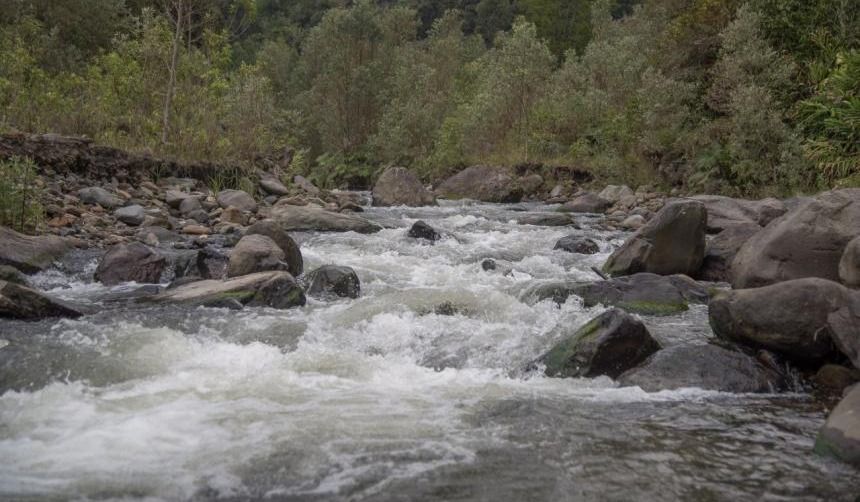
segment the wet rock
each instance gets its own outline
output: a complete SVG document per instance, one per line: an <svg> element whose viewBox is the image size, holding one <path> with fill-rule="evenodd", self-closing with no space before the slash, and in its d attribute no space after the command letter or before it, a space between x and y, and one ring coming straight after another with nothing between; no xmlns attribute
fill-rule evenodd
<svg viewBox="0 0 860 502"><path fill-rule="evenodd" d="M784 282L760 288L720 292L712 298L709 307L709 320L716 335L721 338L754 347L767 349L797 363L821 364L834 358L836 346L860 368L860 295L835 282L816 278L807 278Z"/></svg>
<svg viewBox="0 0 860 502"><path fill-rule="evenodd" d="M0 227L0 265L6 265L11 266L25 273L35 273L46 269L72 249L70 241L61 237L49 236L34 237L25 235L4 227Z"/></svg>
<svg viewBox="0 0 860 502"><path fill-rule="evenodd" d="M469 167L443 181L435 190L437 196L449 199L471 199L486 202L504 202L509 203L518 202L522 199L523 193L521 187L517 186L513 177L507 169L483 165Z"/></svg>
<svg viewBox="0 0 860 502"><path fill-rule="evenodd" d="M237 244L231 253L227 271L227 277L235 277L263 271L286 270L285 255L283 251L274 240L264 235L245 235Z"/></svg>
<svg viewBox="0 0 860 502"><path fill-rule="evenodd" d="M321 190L317 187L311 182L302 176L296 175L293 179L293 184L302 190L312 195L317 196L321 194Z"/></svg>
<svg viewBox="0 0 860 502"><path fill-rule="evenodd" d="M648 272L663 275L677 274L694 275L699 271L704 257L706 212L704 207L701 203L690 201L678 201L666 205L643 227L632 236L617 250L611 255L604 266L604 271L613 276L626 275L642 272Z"/></svg>
<svg viewBox="0 0 860 502"><path fill-rule="evenodd" d="M136 204L117 209L114 213L115 218L119 221L131 226L138 226L143 223L146 215L143 207Z"/></svg>
<svg viewBox="0 0 860 502"><path fill-rule="evenodd" d="M261 235L266 236L273 240L284 253L284 261L287 265L287 269L294 277L298 277L303 271L303 258L299 246L291 236L286 232L281 225L271 220L263 220L255 223L246 230L245 235Z"/></svg>
<svg viewBox="0 0 860 502"><path fill-rule="evenodd" d="M496 270L497 266L497 264L495 260L491 259L484 259L481 264L482 270L487 271L489 271Z"/></svg>
<svg viewBox="0 0 860 502"><path fill-rule="evenodd" d="M415 222L409 230L407 236L418 239L425 239L431 241L436 241L441 239L441 235L429 225L423 221L420 220Z"/></svg>
<svg viewBox="0 0 860 502"><path fill-rule="evenodd" d="M604 213L613 203L591 192L586 192L561 206L557 211L572 213Z"/></svg>
<svg viewBox="0 0 860 502"><path fill-rule="evenodd" d="M218 193L216 198L218 203L222 208L226 208L232 206L237 208L242 211L253 213L257 211L257 204L253 197L244 191L228 189Z"/></svg>
<svg viewBox="0 0 860 502"><path fill-rule="evenodd" d="M210 247L205 247L198 251L196 261L198 275L204 279L221 279L226 278L229 261L229 257L217 250Z"/></svg>
<svg viewBox="0 0 860 502"><path fill-rule="evenodd" d="M109 286L124 282L153 283L159 282L160 277L165 268L166 258L143 244L136 242L125 244L118 244L111 247L102 258L95 273L94 278L98 281Z"/></svg>
<svg viewBox="0 0 860 502"><path fill-rule="evenodd" d="M392 167L385 170L374 185L372 193L372 205L377 206L427 206L436 205L436 200L432 193L426 190L419 179L410 171L402 167Z"/></svg>
<svg viewBox="0 0 860 502"><path fill-rule="evenodd" d="M688 303L708 303L709 291L700 284L684 275L663 276L647 273L640 273L635 275L590 283L575 285L571 292L582 298L584 306L589 307L600 304L617 307L629 312L645 315L673 315L688 310Z"/></svg>
<svg viewBox="0 0 860 502"><path fill-rule="evenodd" d="M704 259L697 277L702 280L718 282L728 282L730 277L730 267L735 256L744 243L762 229L757 223L743 223L729 226L714 236L709 236L706 243Z"/></svg>
<svg viewBox="0 0 860 502"><path fill-rule="evenodd" d="M551 377L594 377L605 375L614 378L639 364L661 347L640 321L619 309L611 309L597 317L557 344L538 360L546 366L545 373Z"/></svg>
<svg viewBox="0 0 860 502"><path fill-rule="evenodd" d="M574 220L569 215L558 213L540 213L536 214L528 214L521 216L516 219L517 223L523 225L548 226L552 227L574 225Z"/></svg>
<svg viewBox="0 0 860 502"><path fill-rule="evenodd" d="M625 185L607 185L598 195L599 197L608 201L612 204L614 204L626 197L635 197L634 191L629 187Z"/></svg>
<svg viewBox="0 0 860 502"><path fill-rule="evenodd" d="M225 280L207 280L195 282L164 291L150 300L154 302L223 307L228 302L234 301L246 306L264 306L281 309L304 305L306 300L303 290L288 272L280 271L271 271L245 275Z"/></svg>
<svg viewBox="0 0 860 502"><path fill-rule="evenodd" d="M689 198L702 203L708 212L707 229L708 233L717 233L735 226L752 224L763 227L787 212L785 204L777 199L771 198L760 200L745 200L716 195L697 195Z"/></svg>
<svg viewBox="0 0 860 502"><path fill-rule="evenodd" d="M340 297L357 298L360 293L360 284L358 276L352 268L343 266L325 265L308 273L304 280L307 285L307 294L312 297L317 298L329 298L333 296Z"/></svg>
<svg viewBox="0 0 860 502"><path fill-rule="evenodd" d="M26 286L29 284L25 276L17 269L13 267L6 265L0 265L0 281L3 281Z"/></svg>
<svg viewBox="0 0 860 502"><path fill-rule="evenodd" d="M82 313L66 303L35 290L27 286L6 281L0 279L0 318L7 318L33 320L51 317L66 317L75 318L80 317Z"/></svg>
<svg viewBox="0 0 860 502"><path fill-rule="evenodd" d="M830 414L824 426L819 432L815 445L815 453L835 458L860 468L860 385L855 385Z"/></svg>
<svg viewBox="0 0 860 502"><path fill-rule="evenodd" d="M835 281L839 280L839 263L846 245L860 233L860 188L829 191L800 202L785 215L773 221L744 244L734 258L731 268L731 283L736 288L751 288L804 277L818 277Z"/></svg>
<svg viewBox="0 0 860 502"><path fill-rule="evenodd" d="M584 254L588 255L598 253L600 250L599 245L591 239L582 236L574 235L569 235L558 240L553 249L558 250L563 250L571 253Z"/></svg>
<svg viewBox="0 0 860 502"><path fill-rule="evenodd" d="M320 208L309 206L296 206L280 202L271 210L271 218L281 225L287 231L330 231L339 232L354 231L360 233L375 233L383 228L379 225L357 215L333 212Z"/></svg>
<svg viewBox="0 0 860 502"><path fill-rule="evenodd" d="M124 200L102 188L98 187L88 187L78 191L78 197L84 204L97 205L107 209L112 209L120 207L124 204Z"/></svg>
<svg viewBox="0 0 860 502"><path fill-rule="evenodd" d="M683 345L668 347L657 352L638 367L624 373L617 379L621 386L637 386L648 392L694 387L708 390L737 393L767 393L777 391L784 388L786 384L784 377L776 371L744 353L710 344L706 345Z"/></svg>
<svg viewBox="0 0 860 502"><path fill-rule="evenodd" d="M853 238L846 246L839 263L839 277L843 284L849 287L856 288L860 288L860 236Z"/></svg>
<svg viewBox="0 0 860 502"><path fill-rule="evenodd" d="M860 370L835 364L824 364L816 373L812 380L819 392L825 395L832 396L841 397L845 389L860 381Z"/></svg>
<svg viewBox="0 0 860 502"><path fill-rule="evenodd" d="M277 178L271 177L263 177L259 183L261 188L267 193L272 195L281 196L287 195L289 191Z"/></svg>

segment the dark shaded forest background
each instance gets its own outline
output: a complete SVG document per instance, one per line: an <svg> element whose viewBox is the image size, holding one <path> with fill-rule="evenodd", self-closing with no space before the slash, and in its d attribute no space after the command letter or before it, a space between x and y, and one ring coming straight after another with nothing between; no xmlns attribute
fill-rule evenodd
<svg viewBox="0 0 860 502"><path fill-rule="evenodd" d="M568 166L591 171L599 181L661 186L745 196L782 195L837 186L860 186L860 0L182 0L3 0L0 15L0 130L85 135L105 144L189 160L213 160L251 167L262 159L277 159L289 173L304 174L325 187L366 185L381 168L395 163L412 169L429 182L472 164Z"/></svg>

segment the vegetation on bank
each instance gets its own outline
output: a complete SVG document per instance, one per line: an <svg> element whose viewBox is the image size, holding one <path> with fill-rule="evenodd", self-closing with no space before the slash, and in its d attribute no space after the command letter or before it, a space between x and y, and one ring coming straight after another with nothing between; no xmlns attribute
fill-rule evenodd
<svg viewBox="0 0 860 502"><path fill-rule="evenodd" d="M125 0L13 0L0 16L0 129L83 134L110 145L185 159L227 161L251 165L263 161L280 163L290 173L305 174L321 186L364 185L382 166L406 165L431 182L469 164L538 164L587 168L602 182L644 183L747 196L809 191L836 185L860 185L860 11L851 0L468 0Z"/></svg>

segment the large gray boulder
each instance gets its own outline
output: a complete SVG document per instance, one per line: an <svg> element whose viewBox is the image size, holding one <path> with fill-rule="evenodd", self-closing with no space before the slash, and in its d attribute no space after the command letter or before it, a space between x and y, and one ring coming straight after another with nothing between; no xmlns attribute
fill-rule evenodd
<svg viewBox="0 0 860 502"><path fill-rule="evenodd" d="M813 198L802 200L795 207L749 239L741 248L733 260L731 268L731 283L736 288L751 288L804 277L819 277L835 281L839 280L839 263L846 245L860 233L860 188L836 190L822 193Z"/></svg>
<svg viewBox="0 0 860 502"><path fill-rule="evenodd" d="M124 282L153 283L158 283L166 264L166 258L142 243L133 242L126 244L118 244L111 247L102 258L95 273L94 278L98 281L109 286Z"/></svg>
<svg viewBox="0 0 860 502"><path fill-rule="evenodd" d="M856 288L860 288L860 236L853 238L846 246L839 263L839 276L842 283L849 287Z"/></svg>
<svg viewBox="0 0 860 502"><path fill-rule="evenodd" d="M231 206L238 208L239 210L252 213L257 211L257 204L253 197L247 193L241 190L228 189L218 193L216 199L219 205L225 209Z"/></svg>
<svg viewBox="0 0 860 502"><path fill-rule="evenodd" d="M614 378L642 362L661 347L650 334L642 322L619 309L611 309L598 316L572 334L567 336L538 360L545 365L545 375L552 377L594 377L605 375Z"/></svg>
<svg viewBox="0 0 860 502"><path fill-rule="evenodd" d="M9 265L25 273L36 273L49 267L57 260L64 256L72 247L66 239L53 236L41 236L37 237L25 235L4 227L0 227L0 265Z"/></svg>
<svg viewBox="0 0 860 502"><path fill-rule="evenodd" d="M833 457L860 468L860 385L855 385L830 414L824 426L819 432L815 445L815 452L824 455Z"/></svg>
<svg viewBox="0 0 860 502"><path fill-rule="evenodd" d="M117 209L114 213L114 217L121 222L131 226L138 226L142 224L146 215L144 208L139 205L135 204Z"/></svg>
<svg viewBox="0 0 860 502"><path fill-rule="evenodd" d="M817 278L806 278L776 284L760 288L719 292L709 302L709 317L712 328L718 337L753 347L767 349L799 363L821 364L834 357L837 346L860 368L860 293L854 292L835 282Z"/></svg>
<svg viewBox="0 0 860 502"><path fill-rule="evenodd" d="M235 277L263 271L286 270L285 255L282 249L270 238L264 235L246 235L239 240L230 255L227 273L227 277Z"/></svg>
<svg viewBox="0 0 860 502"><path fill-rule="evenodd" d="M644 226L640 229L609 257L604 266L604 271L613 276L626 275L642 272L648 272L662 275L681 274L692 276L698 272L703 261L706 241L705 230L707 214L703 205L699 202L682 200L667 204Z"/></svg>
<svg viewBox="0 0 860 502"><path fill-rule="evenodd" d="M86 204L97 205L107 209L113 209L121 206L124 204L124 200L102 188L98 187L89 187L78 190L78 196L81 201Z"/></svg>
<svg viewBox="0 0 860 502"><path fill-rule="evenodd" d="M402 167L392 167L385 170L374 185L372 193L372 205L377 206L425 206L436 205L436 200L432 193L426 190L417 176L407 169Z"/></svg>
<svg viewBox="0 0 860 502"><path fill-rule="evenodd" d="M708 390L737 393L767 393L777 391L785 387L785 379L778 371L743 353L708 344L709 345L681 345L668 347L657 352L641 365L621 375L617 380L621 386L637 386L648 392L654 392L684 388L699 388Z"/></svg>
<svg viewBox="0 0 860 502"><path fill-rule="evenodd" d="M487 202L519 202L522 198L523 192L509 171L503 168L483 165L469 167L443 181L435 190L437 196L448 199L470 199Z"/></svg>
<svg viewBox="0 0 860 502"><path fill-rule="evenodd" d="M591 192L585 192L559 207L558 212L577 213L604 213L612 206L612 202L597 195Z"/></svg>
<svg viewBox="0 0 860 502"><path fill-rule="evenodd" d="M326 231L341 232L354 231L360 233L375 233L383 228L379 225L357 215L332 212L321 208L310 206L296 206L284 203L279 203L272 208L270 217L287 231Z"/></svg>
<svg viewBox="0 0 860 502"><path fill-rule="evenodd" d="M635 193L631 188L626 185L607 185L598 195L599 197L608 201L613 204L617 203L626 197L635 197Z"/></svg>
<svg viewBox="0 0 860 502"><path fill-rule="evenodd" d="M758 224L750 222L728 226L717 234L707 238L704 259L697 278L701 280L719 282L728 282L730 277L730 267L735 256L742 246L754 235L762 229Z"/></svg>
<svg viewBox="0 0 860 502"><path fill-rule="evenodd" d="M783 202L773 198L769 198L761 200L752 200L738 199L717 195L697 195L689 198L700 202L704 205L708 213L707 224L708 233L717 233L734 226L752 224L763 227L787 212L787 208Z"/></svg>
<svg viewBox="0 0 860 502"><path fill-rule="evenodd" d="M280 224L272 220L262 220L253 224L246 230L245 235L261 235L266 236L273 240L280 248L284 254L284 260L287 265L287 269L295 278L303 273L303 258L299 246L295 241Z"/></svg>
<svg viewBox="0 0 860 502"><path fill-rule="evenodd" d="M357 298L360 293L360 282L358 276L352 268L343 266L328 265L324 265L308 273L304 280L307 286L307 294L312 297L324 299L328 298L337 297Z"/></svg>
<svg viewBox="0 0 860 502"><path fill-rule="evenodd" d="M27 286L6 281L0 279L0 318L8 318L32 320L50 317L69 317L73 318L80 317L82 313L65 303L35 290Z"/></svg>
<svg viewBox="0 0 860 502"><path fill-rule="evenodd" d="M280 271L270 271L246 275L226 280L207 280L194 282L170 289L151 298L150 302L210 306L228 306L235 304L246 306L263 306L281 309L304 305L306 300L303 290L288 272Z"/></svg>

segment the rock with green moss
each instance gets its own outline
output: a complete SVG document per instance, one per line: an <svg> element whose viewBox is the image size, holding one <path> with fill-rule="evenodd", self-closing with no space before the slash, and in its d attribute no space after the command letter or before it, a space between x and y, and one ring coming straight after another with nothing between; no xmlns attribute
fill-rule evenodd
<svg viewBox="0 0 860 502"><path fill-rule="evenodd" d="M830 414L824 426L819 433L815 445L815 451L820 454L833 457L860 468L860 385L855 385Z"/></svg>
<svg viewBox="0 0 860 502"><path fill-rule="evenodd" d="M642 322L620 309L611 309L591 321L571 335L562 340L539 360L546 367L545 374L552 377L594 377L605 375L614 378L639 364L660 349L660 345L650 334Z"/></svg>
<svg viewBox="0 0 860 502"><path fill-rule="evenodd" d="M246 275L224 280L209 280L199 281L169 289L149 300L154 302L209 306L219 306L240 304L246 306L264 306L281 309L304 305L306 301L304 292L292 275L283 271L270 271Z"/></svg>

